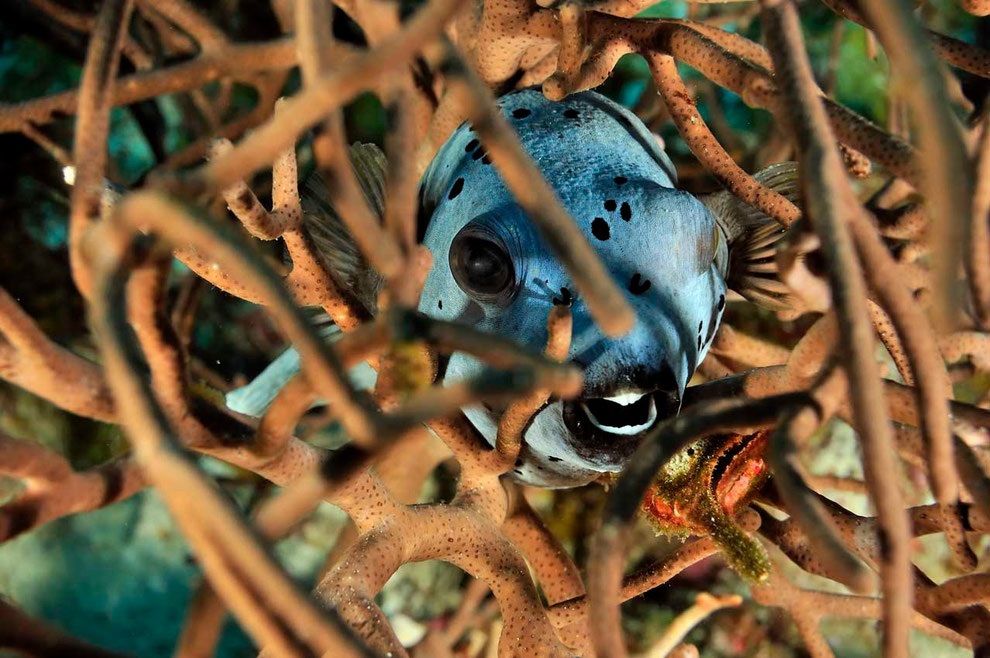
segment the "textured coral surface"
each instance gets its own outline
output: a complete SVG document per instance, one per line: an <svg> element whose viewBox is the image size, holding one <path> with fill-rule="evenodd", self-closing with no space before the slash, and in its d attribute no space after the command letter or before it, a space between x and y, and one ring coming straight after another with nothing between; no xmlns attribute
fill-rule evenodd
<svg viewBox="0 0 990 658"><path fill-rule="evenodd" d="M990 648L990 580L980 562L990 528L990 86L990 4L983 0L781 0L697 1L550 0L11 0L0 11L0 501L0 649L38 656L504 656L986 655ZM623 472L577 489L554 491L521 486L512 478L530 421L548 403L582 391L583 371L568 359L580 301L604 336L623 336L636 322L631 300L646 284L614 281L494 100L528 86L554 101L594 87L639 115L673 159L682 189L766 225L729 249L730 289L721 326L673 416L649 430ZM418 242L419 178L441 145L463 122L573 284L543 318L537 346L422 315L416 310L426 277L440 258ZM255 376L290 343L303 364L258 419L227 409L224 396ZM326 182L325 203L351 238L342 247L364 274L344 281L308 213L312 177ZM453 353L468 354L489 367L474 379L443 387L436 375ZM501 413L491 447L459 410L482 402ZM363 160L375 152L354 142L383 147L386 182L371 192ZM347 373L358 365L378 375L371 391L357 386ZM787 161L791 185L764 173ZM343 335L328 343L329 323Z"/></svg>

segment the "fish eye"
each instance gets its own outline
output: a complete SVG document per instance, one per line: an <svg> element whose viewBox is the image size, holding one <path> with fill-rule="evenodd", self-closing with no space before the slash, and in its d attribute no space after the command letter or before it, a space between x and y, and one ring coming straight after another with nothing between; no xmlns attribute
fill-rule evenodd
<svg viewBox="0 0 990 658"><path fill-rule="evenodd" d="M456 282L466 292L482 301L493 302L503 301L506 294L513 289L515 282L515 273L512 261L507 250L500 240L477 227L468 226L455 237L449 255L449 264Z"/></svg>

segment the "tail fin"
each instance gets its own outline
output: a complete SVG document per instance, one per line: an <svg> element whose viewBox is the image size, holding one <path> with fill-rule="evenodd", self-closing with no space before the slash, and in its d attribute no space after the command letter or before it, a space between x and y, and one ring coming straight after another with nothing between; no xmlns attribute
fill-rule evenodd
<svg viewBox="0 0 990 658"><path fill-rule="evenodd" d="M300 356L294 348L289 348L282 353L263 370L256 378L246 385L226 394L226 404L228 408L236 412L250 416L258 417L262 416L280 391L292 377L301 371Z"/></svg>
<svg viewBox="0 0 990 658"><path fill-rule="evenodd" d="M255 417L262 417L278 394L291 378L301 371L300 354L293 348L289 348L268 365L258 376L246 385L230 392L226 396L227 407L236 412ZM355 387L366 389L373 387L378 375L367 363L362 363L349 370L348 375ZM328 324L325 329L325 338L329 341L336 340L341 334L340 328Z"/></svg>

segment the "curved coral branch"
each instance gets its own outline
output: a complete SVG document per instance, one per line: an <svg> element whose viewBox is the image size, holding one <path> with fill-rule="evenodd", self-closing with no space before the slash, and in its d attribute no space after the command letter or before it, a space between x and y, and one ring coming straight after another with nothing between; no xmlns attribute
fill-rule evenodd
<svg viewBox="0 0 990 658"><path fill-rule="evenodd" d="M21 131L59 159L65 150L35 127L77 112L71 260L84 293L96 284L90 307L104 361L95 364L53 344L5 291L0 291L0 376L76 414L123 424L134 445L134 455L81 474L35 445L0 436L0 469L24 482L24 490L0 509L0 540L59 516L108 504L149 482L159 488L205 568L212 587L200 591L182 651L209 651L227 605L259 643L282 655L406 653L373 598L396 569L410 561L443 559L478 577L450 626L430 633L413 655L447 655L458 640L477 641L469 625L501 611L500 655L626 655L617 604L669 581L689 565L718 552L755 580L767 576L766 554L748 534L757 528L804 570L862 588L879 569L884 599L799 590L773 572L753 597L791 612L812 655L831 655L818 626L824 616L882 619L887 653L903 656L909 626L983 652L990 642L986 579L976 571L968 535L988 532L987 409L954 400L949 376L980 394L987 369L986 185L952 188L947 177L970 167L938 90L946 84L933 56L978 76L990 73L986 51L920 27L896 3L825 2L850 20L873 25L896 67L921 81L906 92L919 124L920 152L898 134L908 134L897 97L889 133L827 97L811 78L792 2L782 0L692 11L692 20L630 18L648 3L638 0L561 3L485 0L472 10L453 0L433 0L405 21L394 2L345 0L334 4L364 32L365 50L335 40L330 6L320 0L276 0L271 8L286 38L248 45L184 0L135 0L141 30L126 30L128 1L105 2L96 18L41 0L31 5L58 24L91 36L82 88L0 108L0 131ZM577 282L595 318L609 334L621 334L634 320L629 306L492 103L492 93L538 83L553 98L603 82L626 52L644 56L677 130L701 163L681 178L712 176L735 196L790 228L775 262L799 305L781 312L773 340L724 327L700 371L713 381L687 388L682 415L652 432L612 491L589 568L588 594L577 567L516 486L500 481L522 448L527 424L546 400L576 394L582 377L566 359L572 329L566 309L553 310L544 355L456 323L434 320L414 311L433 256L417 243L415 181L428 157L462 119L471 121L507 184ZM184 286L171 326L166 308L173 255L187 263L198 277L246 300L264 305L302 355L304 373L289 381L259 421L228 413L192 375L210 374L187 354L197 306ZM706 534L624 579L626 529L657 473L684 442L700 436L711 462L697 472L711 479L728 447L753 450L765 442L708 436L739 424L742 431L775 426L769 453L779 492L764 491L761 511L701 507L719 520L691 527ZM197 121L189 146L165 155L140 192L103 195L108 109L177 91ZM336 284L300 219L299 176L309 160L324 174L334 207L369 264L385 276L373 316ZM267 554L264 543L293 529L323 499L345 510L352 528L335 548L317 595L349 623L301 594ZM386 110L387 179L383 198L364 200L349 162L340 108L366 89L376 92ZM782 130L758 154L729 139L718 111L706 125L677 67L680 62L700 72L709 105L717 84L771 114ZM247 524L180 453L180 446L226 460L284 486ZM853 423L864 449L865 482L833 474L805 475L800 460L809 437L834 416ZM801 163L803 204L796 204L759 184L739 163L787 156L793 142ZM963 573L940 584L911 568L908 539L929 532L943 534ZM957 276L959 248L972 301L957 332L938 334L924 317L925 308L947 306L946 283ZM308 407L319 398L353 442L330 452L295 436ZM458 478L453 502L413 504L423 482L450 450ZM435 381L447 353L467 352L500 372L444 387ZM898 456L927 476L936 504L906 509L897 492ZM481 399L504 407L494 451L457 410ZM863 491L879 511L876 518L858 517L816 494L827 487ZM293 303L320 306L345 334L328 348ZM868 175L874 162L892 177L863 209L846 177ZM292 264L284 278L267 268L247 238L280 241ZM364 360L380 373L372 396L353 389L344 372ZM767 48L719 25L752 19L762 5ZM877 333L907 385L881 379L874 361ZM255 109L237 117L230 99L235 82L258 90ZM252 190L251 175L272 165L272 206L266 208ZM202 217L219 193L240 223L232 228ZM198 162L216 136L235 138L260 124L236 145L222 143L208 163L186 175L177 169ZM972 130L977 175L986 167L987 131ZM273 110L297 64L303 88ZM166 63L157 63L142 32L151 30ZM118 52L139 72L116 78ZM122 197L113 217L98 211L109 196ZM965 10L985 14L981 0L962 0ZM799 314L824 313L814 326Z"/></svg>
<svg viewBox="0 0 990 658"><path fill-rule="evenodd" d="M145 487L145 478L136 464L128 457L120 458L86 471L76 472L63 457L30 441L17 439L0 432L0 453L3 457L0 467L0 474L16 478L22 481L24 488L20 493L0 507L0 542L13 538L26 531L63 516L94 510L128 498Z"/></svg>

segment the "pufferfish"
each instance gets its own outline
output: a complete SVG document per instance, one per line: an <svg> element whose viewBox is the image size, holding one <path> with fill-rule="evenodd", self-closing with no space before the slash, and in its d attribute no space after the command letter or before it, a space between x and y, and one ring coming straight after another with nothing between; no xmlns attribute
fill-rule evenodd
<svg viewBox="0 0 990 658"><path fill-rule="evenodd" d="M677 413L687 384L710 347L722 317L729 287L766 307L786 307L784 287L775 279L774 246L784 233L776 222L723 191L702 198L677 188L676 170L654 134L631 112L598 93L588 90L555 103L531 88L500 97L498 106L517 132L522 143L624 293L638 316L633 329L623 337L609 338L596 326L572 281L506 187L487 155L484 144L468 123L458 128L441 148L420 183L419 233L435 259L420 302L420 312L512 339L536 352L546 343L546 316L555 303L571 306L574 334L568 358L584 371L585 386L577 399L551 401L534 416L525 433L521 456L511 476L526 484L553 488L578 486L622 469L643 436L663 420ZM380 279L366 266L320 189L310 189L305 222L334 277L373 310ZM298 357L289 352L247 387L228 396L229 406L255 415L298 367ZM378 151L366 147L352 151L358 176L372 205L381 212L385 160ZM447 383L479 375L486 366L468 354L454 353L442 366L440 377ZM796 195L793 165L775 165L755 175L760 182L792 198ZM499 409L479 404L462 410L480 434L494 446Z"/></svg>

